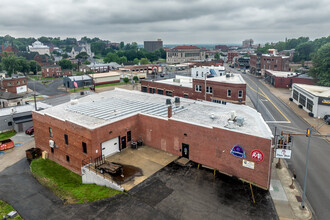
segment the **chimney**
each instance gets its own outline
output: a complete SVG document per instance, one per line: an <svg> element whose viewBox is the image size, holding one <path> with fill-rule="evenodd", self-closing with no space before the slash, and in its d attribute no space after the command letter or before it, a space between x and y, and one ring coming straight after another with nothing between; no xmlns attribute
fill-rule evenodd
<svg viewBox="0 0 330 220"><path fill-rule="evenodd" d="M168 118L171 118L172 116L172 107L170 104L168 107Z"/></svg>

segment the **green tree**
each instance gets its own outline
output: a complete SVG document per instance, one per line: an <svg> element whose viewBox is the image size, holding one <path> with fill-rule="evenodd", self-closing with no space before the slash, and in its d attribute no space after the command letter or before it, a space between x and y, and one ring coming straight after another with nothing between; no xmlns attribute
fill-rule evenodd
<svg viewBox="0 0 330 220"><path fill-rule="evenodd" d="M63 59L69 58L68 54L67 53L63 53L62 56Z"/></svg>
<svg viewBox="0 0 330 220"><path fill-rule="evenodd" d="M64 59L60 60L58 64L61 66L62 70L65 69L73 69L73 65L71 61L69 60Z"/></svg>
<svg viewBox="0 0 330 220"><path fill-rule="evenodd" d="M135 82L136 84L139 80L138 76L134 76L133 79Z"/></svg>
<svg viewBox="0 0 330 220"><path fill-rule="evenodd" d="M82 52L78 54L78 56L77 54L75 58L77 59L81 59L84 60L88 59L89 55L85 52Z"/></svg>
<svg viewBox="0 0 330 220"><path fill-rule="evenodd" d="M118 60L118 64L128 63L127 62L127 58L124 56L120 57Z"/></svg>
<svg viewBox="0 0 330 220"><path fill-rule="evenodd" d="M106 63L113 62L118 62L119 58L117 54L115 53L109 52L104 59L105 64Z"/></svg>
<svg viewBox="0 0 330 220"><path fill-rule="evenodd" d="M123 78L123 80L125 83L126 85L129 81L129 79L130 78L127 77Z"/></svg>
<svg viewBox="0 0 330 220"><path fill-rule="evenodd" d="M18 71L23 73L24 75L30 72L30 65L28 61L23 57L18 57L17 59L18 67Z"/></svg>
<svg viewBox="0 0 330 220"><path fill-rule="evenodd" d="M133 61L134 64L136 65L140 62L138 58L135 58Z"/></svg>
<svg viewBox="0 0 330 220"><path fill-rule="evenodd" d="M141 58L140 62L143 66L144 65L149 63L149 60L146 58Z"/></svg>
<svg viewBox="0 0 330 220"><path fill-rule="evenodd" d="M30 72L31 70L34 74L35 76L37 73L37 71L41 71L41 65L37 62L33 60L29 62L30 68Z"/></svg>
<svg viewBox="0 0 330 220"><path fill-rule="evenodd" d="M326 43L328 44L324 44L320 49L319 48L312 60L313 64L313 66L310 71L310 74L313 78L318 79L318 84L321 85L326 86L330 86L330 43Z"/></svg>
<svg viewBox="0 0 330 220"><path fill-rule="evenodd" d="M91 63L91 62L87 60L86 60L82 63L86 65L92 64Z"/></svg>
<svg viewBox="0 0 330 220"><path fill-rule="evenodd" d="M217 52L214 56L214 59L219 60L220 58L219 52L218 54Z"/></svg>
<svg viewBox="0 0 330 220"><path fill-rule="evenodd" d="M9 77L14 73L16 73L19 67L17 57L13 56L14 55L11 55L3 57L1 63L2 61L2 66L5 71L7 71L7 73L9 76Z"/></svg>
<svg viewBox="0 0 330 220"><path fill-rule="evenodd" d="M119 47L119 49L123 49L125 47L125 43L124 42L120 42Z"/></svg>

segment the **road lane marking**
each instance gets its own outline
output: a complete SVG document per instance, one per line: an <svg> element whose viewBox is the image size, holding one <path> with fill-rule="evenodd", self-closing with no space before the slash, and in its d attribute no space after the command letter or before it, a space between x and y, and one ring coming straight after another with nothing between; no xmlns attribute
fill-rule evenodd
<svg viewBox="0 0 330 220"><path fill-rule="evenodd" d="M264 121L267 123L277 123L282 124L283 123L284 124L288 124L292 122L286 121Z"/></svg>
<svg viewBox="0 0 330 220"><path fill-rule="evenodd" d="M290 121L284 113L273 103L270 99L263 91L255 82L250 79L248 80L250 81L258 87L259 87L259 92L260 90L263 94L262 96L266 98L277 110L289 123ZM250 85L249 87L251 88Z"/></svg>

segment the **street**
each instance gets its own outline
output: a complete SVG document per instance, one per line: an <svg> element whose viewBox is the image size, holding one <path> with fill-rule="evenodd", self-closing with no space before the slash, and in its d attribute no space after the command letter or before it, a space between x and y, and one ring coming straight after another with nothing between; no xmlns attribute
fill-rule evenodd
<svg viewBox="0 0 330 220"><path fill-rule="evenodd" d="M32 80L28 80L27 83L29 89L33 90L35 89L37 93L44 95L51 96L68 93L66 92L57 88L63 84L63 79L61 78L57 78L59 79L54 79L53 82L49 83L50 84L45 85L37 81Z"/></svg>
<svg viewBox="0 0 330 220"><path fill-rule="evenodd" d="M299 133L305 133L309 125L287 106L278 98L271 93L267 87L263 85L260 81L261 80L247 74L242 74L247 84L247 95L252 101L256 108L261 114L273 132L273 134L279 135L281 131ZM311 142L308 169L306 192L306 196L314 212L314 216L317 219L328 219L330 214L329 206L330 202L330 192L329 188L330 180L330 170L329 163L330 147L328 142L321 138L317 137L312 137ZM295 136L293 139L292 158L286 161L290 170L294 169L297 176L297 180L302 190L304 186L305 165L306 163L307 143L307 136ZM232 72L239 73L237 70L230 69Z"/></svg>

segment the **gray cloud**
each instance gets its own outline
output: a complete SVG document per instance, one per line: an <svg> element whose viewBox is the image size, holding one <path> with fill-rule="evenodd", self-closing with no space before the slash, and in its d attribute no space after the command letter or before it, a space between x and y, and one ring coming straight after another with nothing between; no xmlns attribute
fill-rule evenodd
<svg viewBox="0 0 330 220"><path fill-rule="evenodd" d="M231 0L128 0L117 1L109 0L31 0L27 1L15 0L1 0L0 15L0 35L12 35L16 37L45 36L75 37L79 38L83 36L96 37L113 41L137 42L141 43L145 40L161 38L167 43L238 43L247 38L253 38L256 42L277 41L292 37L307 36L314 38L330 35L330 6L327 0L308 1L304 0L279 0L275 1L255 0L245 1Z"/></svg>

